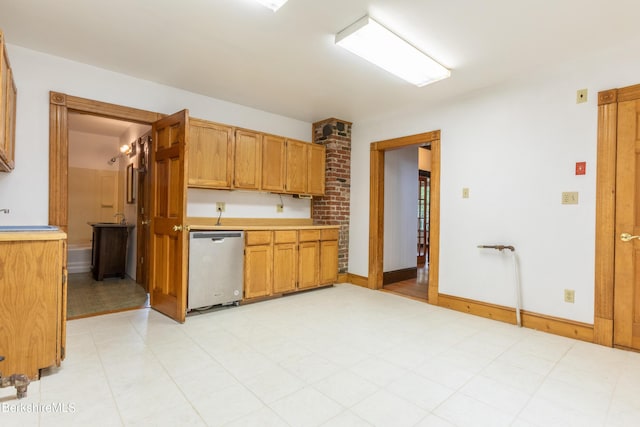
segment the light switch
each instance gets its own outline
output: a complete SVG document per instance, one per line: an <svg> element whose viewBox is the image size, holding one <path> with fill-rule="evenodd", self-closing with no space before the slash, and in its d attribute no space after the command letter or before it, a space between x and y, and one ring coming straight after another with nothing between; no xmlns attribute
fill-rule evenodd
<svg viewBox="0 0 640 427"><path fill-rule="evenodd" d="M462 191L462 198L466 199L469 198L469 188L463 188Z"/></svg>

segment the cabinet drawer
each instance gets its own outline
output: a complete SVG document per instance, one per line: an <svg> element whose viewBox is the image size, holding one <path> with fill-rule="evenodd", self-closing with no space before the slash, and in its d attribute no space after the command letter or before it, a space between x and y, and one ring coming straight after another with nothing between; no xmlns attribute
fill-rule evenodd
<svg viewBox="0 0 640 427"><path fill-rule="evenodd" d="M320 240L324 241L329 240L338 240L338 230L336 229L324 229L322 230L321 231L321 236Z"/></svg>
<svg viewBox="0 0 640 427"><path fill-rule="evenodd" d="M263 245L267 244L267 245L272 243L272 231L246 231L246 246L257 245Z"/></svg>
<svg viewBox="0 0 640 427"><path fill-rule="evenodd" d="M297 230L279 230L274 232L274 241L276 244L283 243L297 243Z"/></svg>
<svg viewBox="0 0 640 427"><path fill-rule="evenodd" d="M320 230L316 229L311 229L307 230L300 230L299 233L299 238L300 242L309 241L315 241L320 240Z"/></svg>

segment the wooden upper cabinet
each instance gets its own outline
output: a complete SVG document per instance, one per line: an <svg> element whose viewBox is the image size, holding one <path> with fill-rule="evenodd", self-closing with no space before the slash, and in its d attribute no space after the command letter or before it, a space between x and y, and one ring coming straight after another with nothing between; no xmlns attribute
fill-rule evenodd
<svg viewBox="0 0 640 427"><path fill-rule="evenodd" d="M0 171L9 172L14 169L15 126L16 109L17 89L14 82L12 72L6 50L4 38L2 31L0 31Z"/></svg>
<svg viewBox="0 0 640 427"><path fill-rule="evenodd" d="M262 163L262 136L260 133L242 130L235 130L235 141L234 174L233 187L235 188L260 190Z"/></svg>
<svg viewBox="0 0 640 427"><path fill-rule="evenodd" d="M307 184L308 150L307 146L310 144L304 142L288 139L286 146L286 191L290 193L299 194L306 194L307 190Z"/></svg>
<svg viewBox="0 0 640 427"><path fill-rule="evenodd" d="M308 144L308 153L307 194L320 196L325 194L325 175L326 153L325 146L316 144Z"/></svg>
<svg viewBox="0 0 640 427"><path fill-rule="evenodd" d="M233 129L230 127L202 120L191 118L189 129L188 166L188 185L192 187L215 188L230 189L232 183L233 157Z"/></svg>
<svg viewBox="0 0 640 427"><path fill-rule="evenodd" d="M262 144L262 181L261 186L262 190L277 192L285 192L285 161L286 157L285 142L285 138L271 135L263 135Z"/></svg>

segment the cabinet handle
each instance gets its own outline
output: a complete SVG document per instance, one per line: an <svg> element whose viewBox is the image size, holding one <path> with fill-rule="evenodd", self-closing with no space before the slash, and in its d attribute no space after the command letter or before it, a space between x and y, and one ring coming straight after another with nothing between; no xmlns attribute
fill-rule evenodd
<svg viewBox="0 0 640 427"><path fill-rule="evenodd" d="M182 231L183 228L182 225L174 225L173 227L173 231L178 232L178 231Z"/></svg>
<svg viewBox="0 0 640 427"><path fill-rule="evenodd" d="M142 223L140 224L144 225L148 225L150 224L150 220L144 220L140 222Z"/></svg>

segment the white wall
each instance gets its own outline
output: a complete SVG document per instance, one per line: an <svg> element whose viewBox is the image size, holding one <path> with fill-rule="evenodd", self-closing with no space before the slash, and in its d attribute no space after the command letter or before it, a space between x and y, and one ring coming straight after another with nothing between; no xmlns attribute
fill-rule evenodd
<svg viewBox="0 0 640 427"><path fill-rule="evenodd" d="M384 217L384 254L383 271L386 272L416 267L417 261L417 219L418 197L418 149L414 147L406 147L406 148L390 151L385 154L385 179L384 192L385 196Z"/></svg>
<svg viewBox="0 0 640 427"><path fill-rule="evenodd" d="M224 225L224 218L311 218L310 201L306 199L297 199L290 196L252 191L233 190L235 191L189 188L188 193L187 217L213 217L217 218L219 214L216 210L216 202L225 202L225 211L222 215L221 221ZM276 206L282 202L283 206L283 212L278 213Z"/></svg>
<svg viewBox="0 0 640 427"><path fill-rule="evenodd" d="M49 90L57 91L76 96L169 114L188 107L191 116L307 141L311 139L311 123L300 121L131 77L26 49L13 45L8 45L8 51L18 89L16 135L16 169L11 173L0 173L0 208L11 208L10 215L0 215L0 224L46 224L48 220L48 156L49 134Z"/></svg>
<svg viewBox="0 0 640 427"><path fill-rule="evenodd" d="M432 109L416 110L387 117L378 117L353 124L351 216L349 272L366 276L368 269L369 142L441 129L441 187L440 292L507 306L514 306L512 266L509 254L476 249L477 244L505 243L515 245L520 261L524 308L534 312L593 324L594 284L595 188L598 91L640 83L640 61L633 46L620 46L595 56L541 70L532 70L527 76ZM560 205L562 191L578 191L580 204L576 206ZM576 105L576 89L589 88L588 103ZM577 161L587 161L587 175L574 176L574 168ZM575 304L564 303L563 296L564 288L575 289ZM470 199L461 199L462 187L470 187Z"/></svg>

